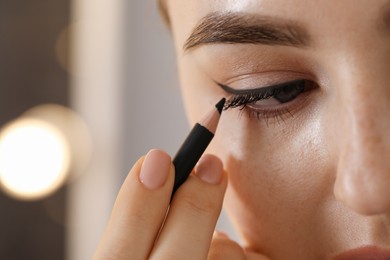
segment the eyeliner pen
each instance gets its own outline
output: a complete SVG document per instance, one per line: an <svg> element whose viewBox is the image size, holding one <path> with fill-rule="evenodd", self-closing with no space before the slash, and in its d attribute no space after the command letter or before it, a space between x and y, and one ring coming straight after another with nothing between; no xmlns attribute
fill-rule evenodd
<svg viewBox="0 0 390 260"><path fill-rule="evenodd" d="M208 114L202 120L195 124L191 131L173 159L173 163L175 167L175 179L174 186L172 194L171 199L176 191L185 181L206 149L213 138L216 131L219 120L226 100L223 97Z"/></svg>

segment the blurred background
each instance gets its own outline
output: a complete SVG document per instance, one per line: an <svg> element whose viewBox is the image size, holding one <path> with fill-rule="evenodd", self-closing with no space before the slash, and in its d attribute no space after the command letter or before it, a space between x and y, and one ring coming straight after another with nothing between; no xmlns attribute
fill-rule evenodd
<svg viewBox="0 0 390 260"><path fill-rule="evenodd" d="M173 156L189 130L180 97L173 46L169 33L159 16L155 0L138 1L134 0L44 0L36 1L0 0L0 259L81 260L90 259L103 231L119 188L133 163L151 148L163 148ZM218 226L230 233L224 216Z"/></svg>

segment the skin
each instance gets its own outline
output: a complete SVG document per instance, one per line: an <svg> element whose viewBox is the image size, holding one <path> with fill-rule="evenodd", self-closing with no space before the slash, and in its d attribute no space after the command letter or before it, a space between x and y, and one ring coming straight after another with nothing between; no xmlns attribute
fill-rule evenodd
<svg viewBox="0 0 390 260"><path fill-rule="evenodd" d="M211 240L213 224L184 226L181 236L187 238L186 232L194 228L204 234L188 242L202 260L207 254L210 259L274 259L328 259L346 250L369 245L390 249L390 161L387 157L390 153L389 117L390 105L390 19L383 16L390 14L389 0L298 1L276 0L230 0L168 0L166 4L173 38L175 43L183 96L190 124L196 123L222 96L230 97L214 82L216 81L236 89L251 89L298 79L306 79L314 82L315 87L303 93L289 104L289 111L278 117L271 115L267 118L253 116L253 109L274 109L281 105L273 100L260 101L244 110L230 109L223 113L216 136L208 151L220 157L229 182L224 200L224 205L243 241L241 247L223 235L217 235ZM206 44L184 51L183 46L193 30L206 15L217 11L258 15L294 21L307 31L311 39L310 46L302 47L256 44ZM206 193L213 187L220 196L195 196L188 205L195 212L198 205L213 204L218 210L208 208L210 222L214 223L219 213L225 182L216 184L199 186ZM191 191L198 178L196 172L175 197L177 204L170 205L172 209L188 199L187 192ZM102 242L97 252L97 258L113 248ZM109 227L102 241L116 241ZM152 253L160 248L160 242L145 251ZM133 236L127 228L117 232L124 236ZM220 162L216 157L210 157L208 165ZM167 234L164 248L170 248ZM130 197L124 199L128 204L135 198ZM171 221L181 223L183 216ZM157 258L170 258L161 253ZM157 201L150 201L151 205L157 205ZM182 251L181 257L190 255ZM130 215L136 211L126 210ZM124 210L116 206L117 211Z"/></svg>

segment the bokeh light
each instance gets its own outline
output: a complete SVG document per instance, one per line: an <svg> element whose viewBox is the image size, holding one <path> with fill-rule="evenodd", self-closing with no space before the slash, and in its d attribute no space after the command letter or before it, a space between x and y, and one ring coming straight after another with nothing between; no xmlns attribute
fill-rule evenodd
<svg viewBox="0 0 390 260"><path fill-rule="evenodd" d="M44 121L31 118L20 118L10 123L4 127L0 133L0 183L4 191L8 194L19 199L27 200L38 199L48 195L57 189L64 183L70 164L70 152L69 147L63 134L54 126Z"/></svg>
<svg viewBox="0 0 390 260"><path fill-rule="evenodd" d="M59 129L66 140L70 148L70 160L71 162L69 172L67 178L67 183L75 181L84 173L89 164L92 152L92 137L88 125L78 113L67 107L56 104L42 104L32 108L23 113L22 117L35 118L49 123L57 129Z"/></svg>

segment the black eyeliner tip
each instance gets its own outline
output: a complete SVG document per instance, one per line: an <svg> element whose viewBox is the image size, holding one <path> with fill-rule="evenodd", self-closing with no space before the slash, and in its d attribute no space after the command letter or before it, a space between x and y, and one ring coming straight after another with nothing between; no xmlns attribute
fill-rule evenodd
<svg viewBox="0 0 390 260"><path fill-rule="evenodd" d="M224 99L223 97L215 106L220 114L221 114L222 111L224 107L224 105L226 101L225 97Z"/></svg>

